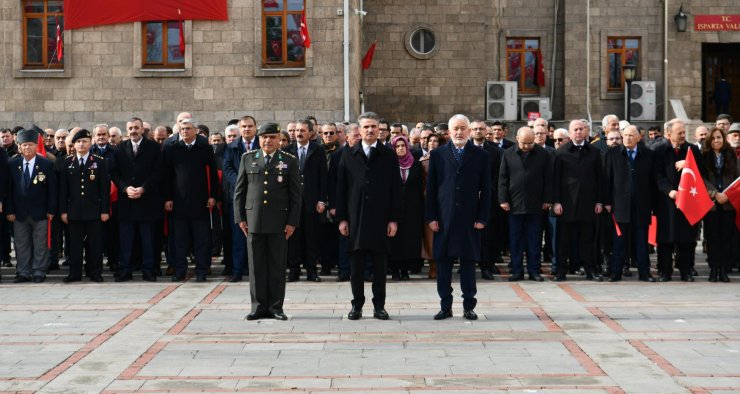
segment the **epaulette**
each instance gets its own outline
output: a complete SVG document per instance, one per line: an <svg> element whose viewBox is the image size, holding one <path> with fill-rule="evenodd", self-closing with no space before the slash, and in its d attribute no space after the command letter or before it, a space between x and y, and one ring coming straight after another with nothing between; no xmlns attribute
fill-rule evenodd
<svg viewBox="0 0 740 394"><path fill-rule="evenodd" d="M247 151L242 155L245 156L243 155L248 155L253 154L259 151L258 149L256 149Z"/></svg>
<svg viewBox="0 0 740 394"><path fill-rule="evenodd" d="M103 157L98 155L94 154L91 153L91 157L92 156L99 159L104 159Z"/></svg>
<svg viewBox="0 0 740 394"><path fill-rule="evenodd" d="M285 154L285 155L294 159L296 158L296 156L281 149L278 150L283 154Z"/></svg>

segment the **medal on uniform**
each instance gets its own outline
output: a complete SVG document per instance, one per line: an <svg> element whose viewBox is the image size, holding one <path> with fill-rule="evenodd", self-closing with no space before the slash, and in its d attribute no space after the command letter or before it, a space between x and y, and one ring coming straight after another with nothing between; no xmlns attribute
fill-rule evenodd
<svg viewBox="0 0 740 394"><path fill-rule="evenodd" d="M95 176L93 172L89 177L90 181L94 181L95 180Z"/></svg>
<svg viewBox="0 0 740 394"><path fill-rule="evenodd" d="M39 172L34 180L34 182L32 183L36 184L38 179L38 182L43 182L45 180L45 176L44 173L40 172Z"/></svg>
<svg viewBox="0 0 740 394"><path fill-rule="evenodd" d="M282 183L283 179L283 178L280 174L277 178L277 182L280 183Z"/></svg>

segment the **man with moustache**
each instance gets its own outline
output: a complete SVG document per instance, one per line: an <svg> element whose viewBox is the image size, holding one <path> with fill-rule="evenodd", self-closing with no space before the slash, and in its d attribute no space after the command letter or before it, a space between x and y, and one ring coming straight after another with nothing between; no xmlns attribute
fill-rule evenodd
<svg viewBox="0 0 740 394"><path fill-rule="evenodd" d="M109 219L103 222L101 227L102 237L101 239L102 251L107 257L107 265L112 272L118 271L119 253L119 234L118 207L117 201L110 201ZM108 125L104 124L98 124L92 129L93 144L90 150L92 154L99 156L106 160L108 174L110 175L114 166L114 147L109 143L110 137Z"/></svg>
<svg viewBox="0 0 740 394"><path fill-rule="evenodd" d="M464 115L456 114L447 122L451 138L450 143L432 151L430 155L426 194L425 215L427 224L434 233L434 257L437 267L437 290L441 300L441 309L434 317L435 321L452 317L452 305L453 301L451 281L454 261L459 259L460 269L460 283L463 295L464 317L469 320L477 320L477 315L474 310L476 303L475 263L480 261L481 242L480 244L481 231L489 224L490 216L491 165L488 152L474 146L473 142L469 140L470 130L470 121Z"/></svg>
<svg viewBox="0 0 740 394"><path fill-rule="evenodd" d="M391 248L390 238L396 235L398 219L401 215L400 195L401 191L401 178L396 154L379 139L379 116L369 111L360 115L358 119L362 140L351 147L344 150L338 168L336 216L340 234L349 238L347 249L350 255L351 265L352 308L348 315L348 320L357 320L361 318L365 300L364 291L364 277L365 263L368 258L372 260L373 278L372 290L373 294L374 318L387 321L390 317L385 309L387 263Z"/></svg>
<svg viewBox="0 0 740 394"><path fill-rule="evenodd" d="M241 159L234 191L234 218L240 232L246 237L249 257L251 312L246 316L247 320L255 320L263 318L288 319L283 310L286 283L285 276L288 242L299 224L301 207L301 194L300 175L296 158L289 154L278 149L280 129L276 123L266 123L259 128L260 148L246 153Z"/></svg>

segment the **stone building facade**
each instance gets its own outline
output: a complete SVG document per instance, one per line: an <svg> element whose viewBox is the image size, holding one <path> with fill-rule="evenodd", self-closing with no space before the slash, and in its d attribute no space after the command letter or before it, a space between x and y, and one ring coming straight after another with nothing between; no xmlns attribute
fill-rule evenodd
<svg viewBox="0 0 740 394"><path fill-rule="evenodd" d="M715 81L722 72L734 85L736 98L730 112L740 118L740 22L740 4L735 0L682 0L688 19L687 32L678 32L674 18L682 4L676 0L631 0L618 4L605 0L470 0L450 2L435 0L345 0L331 0L306 0L306 13L313 46L307 51L305 68L278 70L262 67L262 1L228 0L229 22L187 21L185 27L187 45L184 70L161 72L144 71L141 67L141 23L128 23L64 31L65 63L63 71L24 70L22 55L22 1L0 0L1 63L0 84L0 128L33 121L45 127L89 126L99 122L119 124L135 114L155 124L170 124L178 111L189 110L203 123L221 126L229 119L250 113L260 121L281 121L312 115L325 122L355 118L363 109L376 111L389 120L413 123L420 121L443 121L456 112L485 118L485 82L507 80L507 39L538 39L545 76L544 84L519 95L549 98L553 120L591 117L596 121L609 112L624 117L624 92L608 90L609 37L639 38L638 80L656 82L656 123L675 114L666 99L680 99L688 118L712 121L716 111L712 97ZM696 31L693 19L708 15L739 19L720 31ZM345 88L343 54L346 13L349 42L349 85ZM362 70L362 56L374 41L378 44L370 69ZM413 34L421 28L434 34L421 40ZM428 53L414 52L414 44L434 48ZM346 109L344 98L348 91L349 105Z"/></svg>

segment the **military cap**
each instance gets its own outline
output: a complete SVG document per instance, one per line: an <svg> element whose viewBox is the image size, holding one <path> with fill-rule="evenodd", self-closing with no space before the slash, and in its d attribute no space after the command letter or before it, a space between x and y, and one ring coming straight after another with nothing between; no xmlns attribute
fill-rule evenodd
<svg viewBox="0 0 740 394"><path fill-rule="evenodd" d="M732 124L727 134L740 133L740 123L737 122Z"/></svg>
<svg viewBox="0 0 740 394"><path fill-rule="evenodd" d="M280 129L278 123L269 122L260 126L257 133L257 136L260 136L268 134L276 134L280 133Z"/></svg>
<svg viewBox="0 0 740 394"><path fill-rule="evenodd" d="M38 143L38 139L39 133L34 130L29 130L23 129L18 132L16 136L16 140L19 145L27 142Z"/></svg>
<svg viewBox="0 0 740 394"><path fill-rule="evenodd" d="M86 129L82 129L78 131L77 131L72 138L72 143L73 143L80 139L85 138L92 139L91 133L87 130Z"/></svg>

